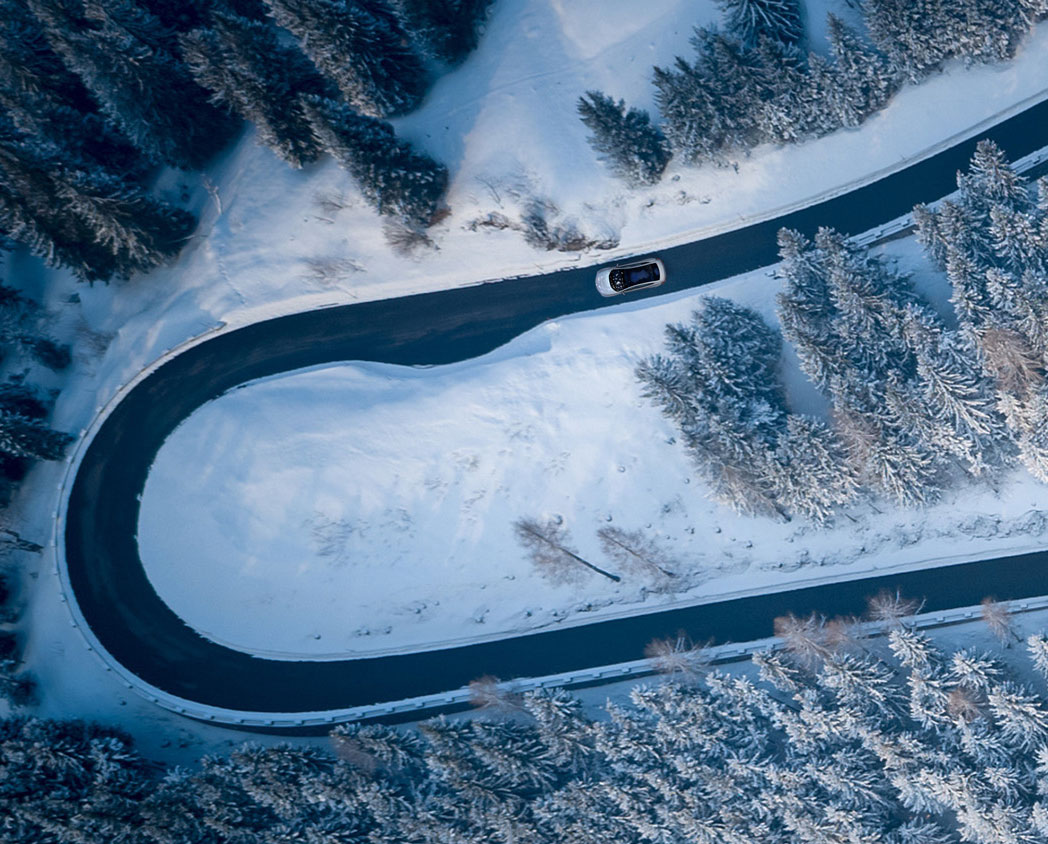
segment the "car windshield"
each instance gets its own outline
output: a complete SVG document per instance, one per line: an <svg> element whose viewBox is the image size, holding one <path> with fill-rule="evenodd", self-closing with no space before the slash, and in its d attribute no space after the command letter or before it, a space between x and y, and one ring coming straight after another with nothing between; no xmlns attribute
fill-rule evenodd
<svg viewBox="0 0 1048 844"><path fill-rule="evenodd" d="M631 268L626 270L627 284L633 285L656 280L658 279L658 271L656 265L652 264L648 264L640 267Z"/></svg>

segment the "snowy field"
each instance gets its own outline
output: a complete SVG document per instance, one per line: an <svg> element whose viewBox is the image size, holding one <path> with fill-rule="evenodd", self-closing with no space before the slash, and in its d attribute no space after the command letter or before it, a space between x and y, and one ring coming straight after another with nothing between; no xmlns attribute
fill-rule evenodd
<svg viewBox="0 0 1048 844"><path fill-rule="evenodd" d="M171 198L187 191L202 226L175 266L107 287L77 285L67 273L42 271L38 261L16 253L8 261L10 271L51 310L54 335L73 339L74 367L62 378L34 370L32 379L62 389L53 423L66 431L80 432L118 388L167 349L221 323L237 324L322 304L384 298L608 259L739 225L870 177L1042 96L1048 29L1042 24L1014 62L1002 66L950 67L918 88L907 88L863 127L799 147L758 149L735 169L670 169L660 186L629 193L596 161L574 109L577 96L592 86L641 107L652 107L651 67L688 53L692 26L717 19L713 2L603 0L497 0L477 53L436 85L420 111L396 122L399 133L449 165L451 215L432 231L437 248L402 257L391 252L374 217L343 172L330 162L293 172L247 136L199 179L167 174L160 187ZM501 408L481 429L451 445L466 457L434 474L423 469L425 450L403 468L405 500L419 505L412 515L432 528L438 517L423 511L488 490L473 506L493 532L482 540L475 526L444 525L434 534L446 543L424 558L442 566L458 591L447 619L433 619L401 592L380 611L411 610L383 623L345 617L339 629L296 623L276 648L317 654L396 646L392 637L451 637L494 633L528 623L527 609L540 608L535 625L579 614L586 602L606 612L676 600L672 595L642 595L643 582L624 579L621 592L596 582L586 583L584 599L538 582L509 539L508 524L518 508L580 515L570 526L580 549L592 549L594 526L611 514L614 523L674 534L677 555L702 545L702 556L689 557L690 597L772 582L803 555L787 552L806 540L794 526L768 526L756 537L751 523L714 508L684 479L690 474L663 421L630 391L615 398L645 424L641 433L604 452L578 450L562 471L586 482L574 510L554 498L534 465L519 479L537 489L535 500L507 502L497 488L509 472L496 459L509 434ZM925 514L907 513L882 523L866 513L846 544L832 532L808 543L812 559L844 562L875 557L882 564L911 563L929 554L912 550L915 538L934 539L935 553L984 554L986 550L1034 543L1043 502L1041 489L1022 479L1009 487L1006 503L989 492L968 493ZM48 556L30 573L27 658L45 690L45 713L146 725L172 723L119 689L87 652L67 617ZM411 372L361 368L311 374L370 390L374 404L362 408L346 397L354 415L404 413L444 390L481 389L499 364L521 376L564 378L555 360L595 342L606 330L590 317L562 321L559 333L544 329L487 359L462 366L463 385L434 370L430 382ZM283 572L311 564L346 584L351 566L338 556L364 538L343 526L367 503L337 493L363 467L332 441L330 459L349 474L303 479L302 496L281 519L290 544ZM512 216L529 197L545 198L585 233L619 238L617 251L581 255L535 252L515 232L469 231L469 223L495 210ZM29 538L47 542L64 466L46 463L34 469L10 512ZM453 544L515 551L494 570L518 579L497 581L466 602L471 575L446 562ZM544 467L556 460L574 424L551 404L559 388L539 397L552 416L531 431L530 451ZM642 317L652 333L615 347L637 355L657 345L659 324L686 315L693 303L670 293ZM768 278L732 281L731 295L766 307ZM607 505L619 484L641 489L645 480L656 487L613 513ZM819 31L827 7L850 16L845 0L807 3L812 30ZM703 583L714 537L735 561ZM624 385L630 366L624 358L602 370L602 383ZM673 468L663 477L641 471L639 461L657 457ZM244 466L230 476L243 496L255 485ZM409 489L407 478L437 478L447 489ZM404 531L390 528L400 554L413 554ZM603 489L587 473L599 466L612 470ZM525 368L527 344L550 351ZM158 554L170 540L172 527L155 537ZM791 576L801 578L827 573L810 565ZM505 611L495 596L511 594L517 603ZM212 621L198 615L193 621L220 632ZM490 459L469 469L474 453ZM265 596L255 587L237 595ZM624 317L607 311L608 324Z"/></svg>
<svg viewBox="0 0 1048 844"><path fill-rule="evenodd" d="M686 319L706 293L692 291L545 323L485 357L448 366L421 369L364 363L328 366L265 379L210 402L179 427L160 451L143 494L139 533L140 556L159 595L189 624L215 641L262 656L320 658L431 647L732 595L939 561L1041 547L1048 529L1048 489L1017 471L1000 488L969 486L928 510L856 507L828 529L735 515L707 499L669 422L643 400L632 371L639 358L661 350L663 325ZM619 584L579 567L577 581L552 584L532 564L513 536L512 522L523 516L560 519L582 557L623 577ZM609 526L641 534L660 549L672 579L622 569L603 550L596 531ZM717 292L757 308L773 324L777 282L760 270L717 286ZM823 403L790 360L786 368L792 403L797 410L820 413ZM925 269L914 243L910 239L890 247L904 265ZM926 269L921 288L942 306L945 281Z"/></svg>

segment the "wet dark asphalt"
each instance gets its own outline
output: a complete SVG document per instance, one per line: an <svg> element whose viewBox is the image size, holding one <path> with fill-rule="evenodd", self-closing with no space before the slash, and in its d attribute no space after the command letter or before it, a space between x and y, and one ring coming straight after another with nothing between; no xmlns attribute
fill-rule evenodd
<svg viewBox="0 0 1048 844"><path fill-rule="evenodd" d="M223 708L267 712L307 712L383 702L457 688L486 673L504 678L550 674L640 658L648 641L685 630L696 640L745 641L770 635L776 615L816 609L829 615L861 612L867 596L885 587L928 598L927 610L974 604L990 593L1004 600L1048 593L1048 552L798 590L549 631L494 642L404 655L330 662L289 662L256 658L210 642L185 625L154 592L139 561L136 539L139 500L152 459L169 433L200 405L249 380L306 366L355 360L417 365L449 363L486 353L547 319L618 303L600 298L593 287L594 267L437 293L332 308L266 321L217 337L178 356L144 380L114 410L87 449L71 491L65 535L66 560L76 600L99 641L114 658L145 681L182 698ZM811 234L821 224L855 234L904 214L917 202L934 200L954 188L956 171L965 167L979 138L992 136L1013 160L1044 145L1048 103L1038 105L965 143L867 187L784 217L659 253L667 266L668 287L635 295L643 297L700 285L775 262L775 232L784 225Z"/></svg>

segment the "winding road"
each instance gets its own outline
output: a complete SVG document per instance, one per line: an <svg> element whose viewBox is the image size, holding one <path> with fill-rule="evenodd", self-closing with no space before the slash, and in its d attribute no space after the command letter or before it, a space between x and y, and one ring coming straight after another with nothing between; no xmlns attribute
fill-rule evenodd
<svg viewBox="0 0 1048 844"><path fill-rule="evenodd" d="M72 600L107 655L145 682L185 700L230 710L291 713L331 710L446 691L485 674L507 677L543 675L641 658L646 642L686 629L695 640L744 641L769 636L774 616L816 608L828 614L861 612L865 597L884 585L928 598L928 610L978 603L988 591L1003 599L1048 593L1048 552L950 567L771 594L519 636L486 643L409 654L341 661L299 662L261 659L210 642L185 624L154 591L139 559L136 537L140 495L155 455L173 428L204 403L247 381L307 366L356 360L412 365L449 363L486 353L545 320L614 304L596 295L593 267L449 291L313 311L257 323L210 339L183 352L140 381L109 414L85 449L65 506L64 559ZM917 202L934 200L954 189L956 171L965 167L975 147L975 138L861 189L783 217L661 252L672 288L694 287L776 262L775 233L783 225L811 233L823 223L847 232L862 232L908 211ZM1046 144L1047 101L978 136L994 138L1013 160Z"/></svg>

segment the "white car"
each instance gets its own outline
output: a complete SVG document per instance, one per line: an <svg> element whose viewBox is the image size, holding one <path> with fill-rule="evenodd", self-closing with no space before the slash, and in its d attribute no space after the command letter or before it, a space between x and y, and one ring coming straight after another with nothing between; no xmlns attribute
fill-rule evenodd
<svg viewBox="0 0 1048 844"><path fill-rule="evenodd" d="M600 270L596 277L596 288L603 297L610 297L631 291L659 286L665 281L665 267L659 258L647 258L639 261Z"/></svg>

